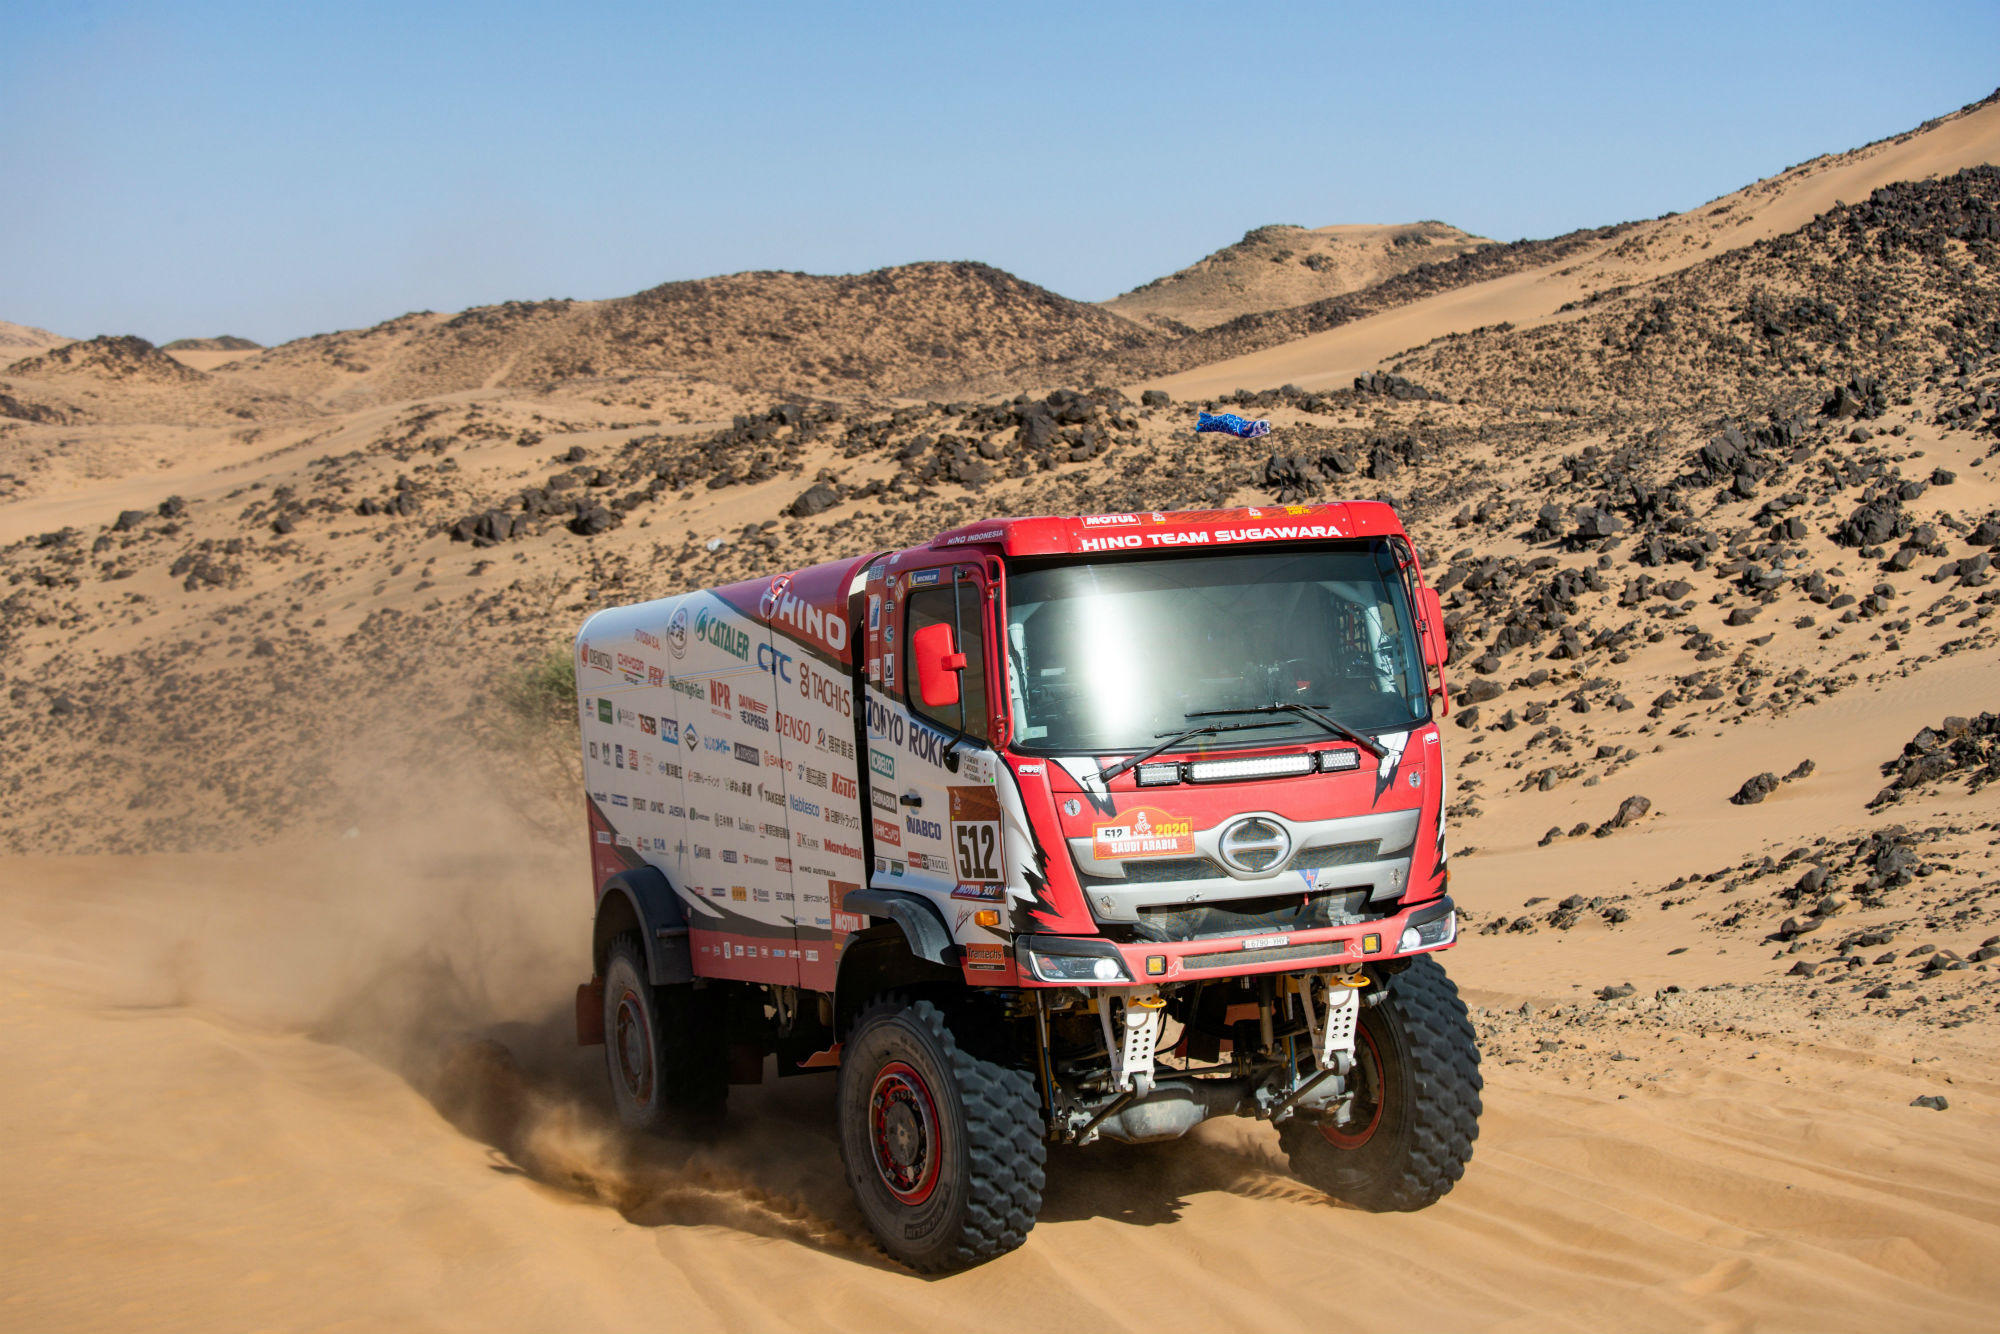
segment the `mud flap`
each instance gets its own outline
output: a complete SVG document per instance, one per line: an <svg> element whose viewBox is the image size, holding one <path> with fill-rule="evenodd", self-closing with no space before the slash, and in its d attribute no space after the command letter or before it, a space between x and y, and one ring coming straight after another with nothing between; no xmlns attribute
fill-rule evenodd
<svg viewBox="0 0 2000 1334"><path fill-rule="evenodd" d="M595 1046L604 1044L605 1034L603 1015L604 986L602 977L594 977L591 981L577 986L575 1002L575 1016L578 1046Z"/></svg>

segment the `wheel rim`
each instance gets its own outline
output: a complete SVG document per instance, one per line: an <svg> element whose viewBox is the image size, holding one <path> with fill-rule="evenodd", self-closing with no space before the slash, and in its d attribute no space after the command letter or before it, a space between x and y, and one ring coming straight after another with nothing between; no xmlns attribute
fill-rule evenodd
<svg viewBox="0 0 2000 1334"><path fill-rule="evenodd" d="M644 1105L650 1101L653 1087L652 1044L643 1005L636 992L628 988L622 991L615 1011L612 1038L616 1069L626 1092L635 1102Z"/></svg>
<svg viewBox="0 0 2000 1334"><path fill-rule="evenodd" d="M1383 1070L1380 1054L1372 1035L1364 1025L1357 1034L1355 1075L1356 1089L1346 1127L1322 1121L1319 1128L1326 1140L1337 1148L1348 1150L1360 1148L1371 1140L1381 1124L1385 1102Z"/></svg>
<svg viewBox="0 0 2000 1334"><path fill-rule="evenodd" d="M935 1190L940 1174L940 1144L939 1121L935 1102L922 1076L906 1063L898 1061L886 1065L875 1078L869 1100L869 1127L873 1161L883 1185L900 1204L911 1206L923 1204Z"/></svg>

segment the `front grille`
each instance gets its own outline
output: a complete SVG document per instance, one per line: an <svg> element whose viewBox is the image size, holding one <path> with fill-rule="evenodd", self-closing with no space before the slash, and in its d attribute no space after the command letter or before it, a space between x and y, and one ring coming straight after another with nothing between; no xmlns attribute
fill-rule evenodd
<svg viewBox="0 0 2000 1334"><path fill-rule="evenodd" d="M1315 944L1291 945L1260 949L1226 950L1208 954L1182 956L1183 971L1201 971L1239 968L1245 965L1324 956L1340 956L1346 952L1345 941L1331 941Z"/></svg>
<svg viewBox="0 0 2000 1334"><path fill-rule="evenodd" d="M1163 859L1132 859L1123 863L1124 877L1100 877L1079 873L1085 887L1160 884L1217 879L1233 878L1223 865L1204 857ZM1372 862L1379 858L1380 840L1364 840L1350 843L1307 848L1296 853L1283 869L1287 872L1310 869L1321 869Z"/></svg>
<svg viewBox="0 0 2000 1334"><path fill-rule="evenodd" d="M1180 941L1227 936L1282 933L1362 921L1370 893L1364 890L1288 894L1175 907L1141 907L1137 914L1148 938L1165 941Z"/></svg>
<svg viewBox="0 0 2000 1334"><path fill-rule="evenodd" d="M1375 839L1305 849L1298 853L1287 866L1286 870L1318 869L1366 863L1378 860L1380 856L1380 839Z"/></svg>

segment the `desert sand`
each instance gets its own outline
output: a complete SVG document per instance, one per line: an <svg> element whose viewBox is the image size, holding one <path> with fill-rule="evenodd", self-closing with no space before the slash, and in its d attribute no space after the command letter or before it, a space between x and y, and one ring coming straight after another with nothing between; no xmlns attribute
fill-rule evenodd
<svg viewBox="0 0 2000 1334"><path fill-rule="evenodd" d="M1716 202L1469 284L1451 267L1383 276L1375 315L1173 376L1130 374L1134 362L1211 346L973 265L922 265L844 280L745 274L620 299L418 315L257 351L41 335L0 368L0 1329L1094 1328L1987 1329L2000 1289L2000 838L2000 542L2000 104L1989 101L1889 141L1804 164ZM1366 1215L1291 1180L1265 1126L1214 1122L1178 1144L1053 1152L1043 1219L1022 1249L970 1273L924 1280L882 1258L842 1182L824 1076L736 1088L726 1130L642 1141L614 1128L597 1051L573 1045L570 993L588 972L589 868L566 708L527 684L591 608L912 541L979 514L1292 504L1394 497L1444 598L1454 641L1450 834L1465 935L1445 961L1473 1007L1485 1054L1486 1116L1464 1183L1421 1214ZM1269 417L1274 434L1252 446L1188 434L1198 406ZM720 336L690 343L688 311Z"/></svg>

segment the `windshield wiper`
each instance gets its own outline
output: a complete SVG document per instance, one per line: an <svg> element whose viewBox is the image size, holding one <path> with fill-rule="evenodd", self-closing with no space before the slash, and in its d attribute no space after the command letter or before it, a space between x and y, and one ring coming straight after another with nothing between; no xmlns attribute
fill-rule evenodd
<svg viewBox="0 0 2000 1334"><path fill-rule="evenodd" d="M1144 752L1108 768L1100 768L1100 782L1107 783L1125 772L1166 751L1173 749L1198 736L1228 731L1247 730L1272 725L1268 723L1247 722L1237 724L1215 723L1199 725L1170 735L1163 741ZM1257 710L1230 710L1218 712L1254 712Z"/></svg>
<svg viewBox="0 0 2000 1334"><path fill-rule="evenodd" d="M1327 705L1290 702L1275 702L1268 705L1244 708L1191 711L1183 715L1189 718L1251 714L1294 713L1313 721L1335 735L1364 748L1379 759L1385 757L1387 753L1379 743L1320 712Z"/></svg>

